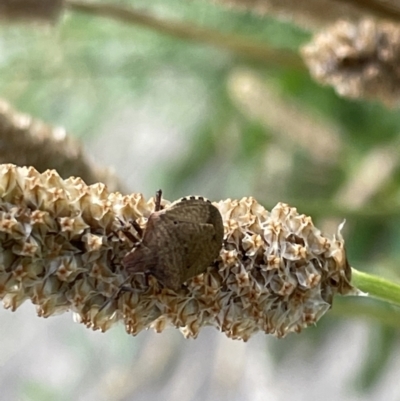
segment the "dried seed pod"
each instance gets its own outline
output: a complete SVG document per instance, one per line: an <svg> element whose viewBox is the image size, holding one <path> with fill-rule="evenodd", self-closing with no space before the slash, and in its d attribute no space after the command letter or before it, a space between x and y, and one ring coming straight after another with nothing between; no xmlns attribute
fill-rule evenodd
<svg viewBox="0 0 400 401"><path fill-rule="evenodd" d="M130 253L125 256L122 263L128 273L144 272L152 274L167 287L176 291L189 279L204 272L217 257L222 246L224 231L221 214L211 202L201 197L194 196L183 198L175 202L165 209L161 210L161 191L157 191L156 200L156 209L149 217L141 240Z"/></svg>

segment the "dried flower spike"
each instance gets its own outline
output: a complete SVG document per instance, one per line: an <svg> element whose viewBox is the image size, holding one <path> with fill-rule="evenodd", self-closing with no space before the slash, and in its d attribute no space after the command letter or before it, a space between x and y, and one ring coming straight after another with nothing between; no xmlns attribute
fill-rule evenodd
<svg viewBox="0 0 400 401"><path fill-rule="evenodd" d="M88 186L79 178L61 179L54 170L39 174L34 168L22 168L11 165L0 165L0 296L5 307L15 310L28 298L35 304L39 315L45 317L71 309L76 320L94 329L105 331L118 321L123 321L128 333L135 334L146 328L152 327L159 332L171 325L180 329L186 337L196 337L202 325L211 325L224 332L228 337L246 340L255 332L262 331L281 337L291 332L298 332L317 321L330 307L335 293L347 294L356 292L350 283L350 271L340 233L332 239L326 237L314 226L310 217L298 214L297 210L281 203L268 212L251 197L238 200L228 200L213 204L222 216L224 231L224 242L215 263L203 273L187 280L186 285L173 290L163 285L153 275L133 274L129 277L130 292L121 291L113 297L127 277L122 261L132 248L131 241L118 231L121 221L135 221L146 233L146 225L154 210L155 200L146 201L141 194L123 196L118 193L109 193L102 183ZM165 214L178 209L177 217L182 218L181 205L163 200Z"/></svg>
<svg viewBox="0 0 400 401"><path fill-rule="evenodd" d="M400 97L400 29L397 24L384 21L377 21L370 19L365 19L355 23L341 20L326 30L317 34L313 40L302 49L303 57L314 78L323 84L332 85L339 94L353 98L360 98L377 99L389 106L398 105Z"/></svg>

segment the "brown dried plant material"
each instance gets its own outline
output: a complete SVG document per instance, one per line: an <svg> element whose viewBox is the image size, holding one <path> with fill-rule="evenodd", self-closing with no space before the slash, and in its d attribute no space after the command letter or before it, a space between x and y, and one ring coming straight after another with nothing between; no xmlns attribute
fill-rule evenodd
<svg viewBox="0 0 400 401"><path fill-rule="evenodd" d="M0 19L12 21L17 20L31 20L48 21L50 22L55 21L61 12L63 7L63 0L1 0L0 5Z"/></svg>
<svg viewBox="0 0 400 401"><path fill-rule="evenodd" d="M5 307L14 311L28 298L34 303L40 316L46 317L69 310L73 310L76 320L93 329L107 330L118 321L124 322L127 332L134 335L146 328L151 327L160 332L169 325L180 329L186 337L196 337L202 325L211 325L224 332L228 337L246 340L254 333L260 331L282 337L291 332L299 332L304 328L315 323L330 308L334 295L356 293L350 282L351 270L347 261L342 237L339 229L337 237L327 239L313 224L311 218L298 213L296 209L280 203L269 212L251 197L238 200L225 200L214 204L222 216L224 227L224 243L217 259L206 272L191 279L176 291L166 288L153 276L140 273L128 275L121 262L133 246L118 228L134 219L144 231L148 218L154 209L154 199L146 201L140 193L124 196L119 193L109 193L103 184L88 186L79 178L61 179L53 169L40 175L34 168L21 168L9 164L0 166L0 294ZM124 282L130 287L130 291L117 291ZM167 211L171 203L163 200L163 205Z"/></svg>
<svg viewBox="0 0 400 401"><path fill-rule="evenodd" d="M0 99L0 163L11 163L22 166L33 166L38 170L42 172L48 169L56 169L62 177L79 176L88 183L103 182L112 190L120 190L121 186L118 179L110 170L96 166L84 151L80 142L69 136L63 128L53 127L26 114L21 113L12 108L8 103Z"/></svg>
<svg viewBox="0 0 400 401"><path fill-rule="evenodd" d="M399 103L400 93L400 29L398 25L387 22L365 19L357 23L353 23L346 21L340 21L324 31L316 35L313 40L302 49L302 55L314 78L322 84L332 85L338 94L352 98L378 99L385 104L392 107Z"/></svg>

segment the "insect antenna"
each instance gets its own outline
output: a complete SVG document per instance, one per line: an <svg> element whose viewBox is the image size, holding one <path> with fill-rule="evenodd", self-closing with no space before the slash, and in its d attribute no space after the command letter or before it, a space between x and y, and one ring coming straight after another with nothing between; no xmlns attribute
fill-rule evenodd
<svg viewBox="0 0 400 401"><path fill-rule="evenodd" d="M157 192L156 190L155 201L155 212L160 211L161 209L162 191L160 188Z"/></svg>

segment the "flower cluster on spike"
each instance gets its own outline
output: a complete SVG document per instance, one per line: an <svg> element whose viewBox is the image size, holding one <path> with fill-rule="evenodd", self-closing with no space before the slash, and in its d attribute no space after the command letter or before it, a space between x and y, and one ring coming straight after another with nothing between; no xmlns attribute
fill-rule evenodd
<svg viewBox="0 0 400 401"><path fill-rule="evenodd" d="M355 22L342 19L315 35L311 42L302 48L302 54L305 62L314 78L321 83L333 86L338 94L352 98L368 98L373 100L377 99L390 107L397 107L399 102L400 94L399 86L400 74L399 64L400 60L400 30L398 24L378 19L365 18Z"/></svg>
<svg viewBox="0 0 400 401"><path fill-rule="evenodd" d="M189 279L179 289L168 288L153 275L140 273L127 273L122 260L132 249L132 242L121 231L121 222L132 222L145 231L148 219L154 210L154 199L146 201L141 194L123 196L119 193L109 193L103 184L87 185L79 178L61 179L53 169L40 174L33 168L23 168L8 164L0 166L0 295L5 307L14 311L28 298L35 304L39 315L46 317L69 310L73 311L75 319L93 329L107 330L119 321L123 322L128 333L135 335L142 330L151 327L159 332L168 326L176 326L187 337L196 337L203 325L211 325L224 332L228 337L246 340L254 333L260 331L282 337L291 332L298 332L317 321L330 307L335 293L347 294L356 292L350 283L351 271L346 258L343 239L340 234L331 239L324 236L313 224L311 218L298 213L296 209L280 203L269 212L251 197L238 200L226 200L213 204L221 214L224 228L224 240L218 256L205 272ZM163 199L163 208L168 211L171 204Z"/></svg>

